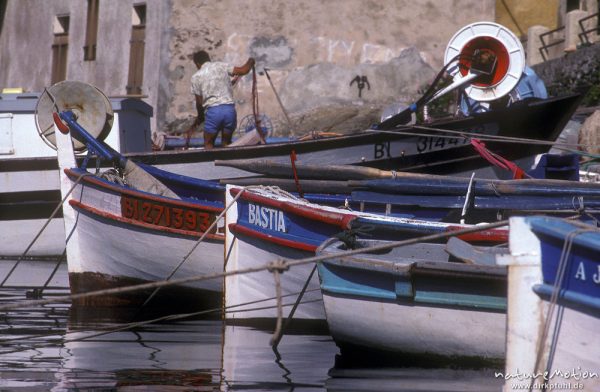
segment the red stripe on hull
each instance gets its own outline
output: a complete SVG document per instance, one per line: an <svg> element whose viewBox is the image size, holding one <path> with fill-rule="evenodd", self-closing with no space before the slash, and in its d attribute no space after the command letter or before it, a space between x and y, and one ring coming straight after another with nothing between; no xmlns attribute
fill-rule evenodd
<svg viewBox="0 0 600 392"><path fill-rule="evenodd" d="M283 201L276 200L247 191L240 197L244 200L261 204L278 209L285 212L304 217L311 220L340 227L340 228L345 230L350 229L350 224L356 217L356 215L343 213L338 213L315 208L308 206L297 205ZM242 190L234 187L231 191L232 195L234 196Z"/></svg>
<svg viewBox="0 0 600 392"><path fill-rule="evenodd" d="M275 244L287 247L305 251L313 253L317 250L317 246L312 245L296 241L289 240L270 235L257 231L248 228L235 223L231 223L233 224L229 224L229 230L235 234L242 234L265 241L269 243Z"/></svg>
<svg viewBox="0 0 600 392"><path fill-rule="evenodd" d="M115 215L84 204L75 200L70 200L69 203L74 208L86 211L97 216L122 223L131 225L146 229L173 234L178 234L178 235L195 237L199 238L203 233L192 231L183 230L149 224ZM220 241L224 241L224 236L216 234L207 234L205 238Z"/></svg>
<svg viewBox="0 0 600 392"><path fill-rule="evenodd" d="M500 243L504 243L508 242L508 230L500 229L494 229L490 230L484 230L477 232L456 236L460 239L469 242L485 242ZM450 232L459 230L464 229L464 227L450 226L445 230Z"/></svg>
<svg viewBox="0 0 600 392"><path fill-rule="evenodd" d="M88 176L82 178L81 182L87 183L98 187L102 190L107 190L115 193L128 195L147 200L156 202L167 203L174 206L219 213L223 210L222 208L206 205L199 206L198 204L175 199L157 196L132 189L125 188L107 183L92 176ZM79 174L71 169L64 169L65 174L72 180L76 180L79 176Z"/></svg>

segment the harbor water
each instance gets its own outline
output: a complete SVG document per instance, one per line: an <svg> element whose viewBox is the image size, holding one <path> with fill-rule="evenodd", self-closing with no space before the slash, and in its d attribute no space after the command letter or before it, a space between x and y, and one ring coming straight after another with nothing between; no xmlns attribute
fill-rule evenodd
<svg viewBox="0 0 600 392"><path fill-rule="evenodd" d="M500 391L503 381L493 374L503 369L477 368L466 369L453 366L438 368L393 367L376 363L349 364L341 356L333 340L326 332L294 331L283 336L276 354L269 344L273 330L229 325L221 320L220 312L209 312L192 317L158 318L153 323L150 313L131 322L131 309L126 312L103 309L74 307L67 303L55 303L42 306L26 306L0 313L0 390L5 391L217 391ZM33 287L43 287L55 266L55 261L22 261L0 290L0 304L14 303L36 296ZM46 299L69 293L66 264L62 263L41 296ZM2 280L14 264L15 260L0 260L0 276ZM164 316L169 309L157 309Z"/></svg>

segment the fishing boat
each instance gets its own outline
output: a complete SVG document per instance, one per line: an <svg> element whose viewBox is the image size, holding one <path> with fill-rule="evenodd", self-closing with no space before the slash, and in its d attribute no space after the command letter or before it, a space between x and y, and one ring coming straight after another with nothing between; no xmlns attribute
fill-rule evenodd
<svg viewBox="0 0 600 392"><path fill-rule="evenodd" d="M226 213L225 264L226 272L258 266L277 259L297 259L313 256L318 247L329 238L337 236L350 243L365 237L387 240L397 240L450 232L473 226L429 221L357 212L346 209L315 204L278 190L266 188L242 188L228 186L226 203L232 207ZM249 274L226 276L225 305L229 310L226 316L232 322L260 324L276 318L276 299L271 272L266 271ZM319 283L313 265L301 265L293 268L281 275L281 285L285 307L284 314L287 318L294 307L293 320L314 320L320 322L325 320ZM507 231L496 229L461 236L462 240L480 244L498 244L507 241ZM248 305L232 307L244 303Z"/></svg>
<svg viewBox="0 0 600 392"><path fill-rule="evenodd" d="M331 205L346 205L355 210L428 220L475 223L502 220L514 215L544 214L558 216L568 216L581 215L581 219L592 219L597 216L600 199L600 188L597 184L578 182L578 156L546 155L541 156L540 164L532 173L543 177L515 180L504 180L479 178L473 174L471 178L388 171L364 167L337 165L325 167L300 163L294 165L277 163L261 159L215 162L215 164L236 167L256 173L260 177L221 180L221 182L240 186L275 185L286 191L301 195L308 199Z"/></svg>
<svg viewBox="0 0 600 392"><path fill-rule="evenodd" d="M506 268L493 264L467 263L450 258L443 244L419 244L374 251L368 249L384 245L389 242L373 240L360 240L352 249L365 249L364 255L344 255L350 248L342 241L324 243L317 254L331 257L317 264L327 322L330 331L344 358L376 358L380 361L402 361L413 366L420 364L432 365L439 362L450 362L454 365L501 361L505 354Z"/></svg>
<svg viewBox="0 0 600 392"><path fill-rule="evenodd" d="M487 178L506 177L503 172L489 168L489 163L477 153L469 143L469 136L497 135L497 140L485 143L489 149L515 162L521 167L530 168L533 164L536 155L547 152L551 145L525 143L517 146L503 142L502 137L514 137L554 142L580 103L581 95L576 94L567 96L527 102L495 111L447 121L440 121L424 126L400 126L388 129L371 129L346 135L308 140L279 142L262 145L221 148L211 150L161 151L126 155L134 161L153 165L165 170L190 176L201 174L206 179L236 178L250 176L250 172L232 168L214 166L214 160L267 158L276 162L289 162L293 151L303 163L323 165L346 164L360 165L387 170L397 170L444 174L468 175L475 170ZM467 138L447 131L453 131L467 135Z"/></svg>
<svg viewBox="0 0 600 392"><path fill-rule="evenodd" d="M600 230L595 226L554 218L538 216L525 218L517 217L510 219L510 255L499 257L498 263L508 266L509 289L508 294L507 355L505 371L499 374L505 381L505 389L523 388L536 389L562 388L593 391L600 389L600 358L596 349L600 346L600 263L598 252L600 248Z"/></svg>
<svg viewBox="0 0 600 392"><path fill-rule="evenodd" d="M443 177L430 176L420 177L399 175L397 179L383 180L349 181L352 191L349 199L356 205L369 205L373 210L378 205L393 214L412 213L414 217L426 216L430 219L437 219L448 222L459 221L474 223L506 219L510 216L540 214L564 217L577 217L581 220L593 220L597 218L600 206L600 188L598 184L575 181L547 179L491 180L473 178Z"/></svg>
<svg viewBox="0 0 600 392"><path fill-rule="evenodd" d="M523 167L530 167L536 155L548 151L550 146L545 143L531 143L531 140L515 144L515 138L555 141L580 102L581 94L575 94L562 97L548 98L543 82L525 64L525 52L519 39L506 27L490 22L476 22L462 28L449 40L444 57L444 65L426 92L415 102L404 109L393 111L368 130L344 136L312 140L275 143L270 145L237 147L232 150L190 151L178 158L191 164L184 168L158 154L137 157L140 161L154 165L173 165L168 171L192 170L196 173L211 173L212 178L237 177L248 174L231 167L227 173L214 166L213 161L267 157L276 162L287 162L294 153L305 163L326 166L332 164L357 164L381 169L463 174L478 170L488 176L496 177L496 173L489 169L489 164L471 147L470 139L477 136L489 138L488 145L495 153L517 162ZM460 91L460 116L451 119L407 126L415 113L435 100L452 91ZM441 88L441 81L446 73L452 77L450 85Z"/></svg>
<svg viewBox="0 0 600 392"><path fill-rule="evenodd" d="M153 114L153 108L139 99L107 97L95 87L81 82L67 81L58 83L41 93L0 94L0 127L2 131L0 137L0 230L3 234L3 242L0 246L0 256L19 256L47 221L60 200L60 196L56 150L50 139L46 138L42 132L52 132L53 126L50 115L48 123L42 120L44 111L53 110L52 102L47 97L51 93L59 106L65 105L76 107L81 114L80 119L88 131L97 136L104 137L105 142L120 153L148 151L151 147L150 120ZM43 258L50 255L61 255L64 249L64 225L59 211L58 218L51 222L28 252L28 256ZM84 112L95 111L104 113L101 124L86 122Z"/></svg>
<svg viewBox="0 0 600 392"><path fill-rule="evenodd" d="M548 98L544 91L530 91L520 85L528 86L528 77L525 73L524 52L519 40L506 28L490 22L480 22L463 28L449 43L444 67L439 74L450 73L454 79L451 88L436 90L439 77L424 96L408 108L410 113L453 89L462 89L468 98L490 107L502 97L510 96L509 105L495 105L494 110L477 110L463 111L460 117L406 126L407 112L403 111L383 120L370 129L346 135L308 140L294 140L263 145L180 151L136 152L127 154L128 159L174 173L206 179L226 179L252 175L248 172L237 168L215 166L215 160L267 158L277 162L289 162L292 156L297 156L302 162L324 166L335 164L362 165L381 169L467 175L476 170L479 176L492 178L505 175L494 169L472 147L470 141L473 136L485 140L488 148L524 168L530 168L536 155L549 151L549 143L531 143L530 140L548 142L556 139L578 106L583 95L577 94ZM11 213L22 210L20 200L28 200L28 211L49 211L48 205L59 202L59 183L55 171L57 166L54 157L35 158L35 165L25 162L0 160L0 167L11 175L0 177L0 188L9 190L0 195L11 212L10 224L19 227L26 227L18 221L37 219L37 228L46 216ZM36 185L35 194L29 185L20 190L12 190L13 178L18 175ZM498 59L497 66L483 67L477 57L484 52ZM19 230L19 237L34 238L34 230ZM40 110L37 115L42 118L50 114ZM514 138L529 139L515 145ZM59 105L59 110L69 109L69 105ZM93 157L88 164L96 165ZM46 209L38 208L41 202ZM20 253L11 248L10 253ZM55 109L51 106L46 109L50 111ZM497 42L490 47L489 42Z"/></svg>
<svg viewBox="0 0 600 392"><path fill-rule="evenodd" d="M61 185L70 289L72 294L176 278L222 273L223 267L223 234L217 226L216 217L223 209L209 199L210 189L203 190L204 200L193 199L186 194L186 189L205 184L164 173L163 179L173 181L176 193L147 171L103 144L97 142L76 122L74 112L66 111L55 115ZM192 282L162 289L156 299L180 303L189 299L191 304L219 302L222 286L222 278ZM71 134L100 156L112 163L115 168L102 173L89 172L85 164L80 166L76 163ZM156 292L145 291L83 299L83 304L114 305L132 305L147 302Z"/></svg>

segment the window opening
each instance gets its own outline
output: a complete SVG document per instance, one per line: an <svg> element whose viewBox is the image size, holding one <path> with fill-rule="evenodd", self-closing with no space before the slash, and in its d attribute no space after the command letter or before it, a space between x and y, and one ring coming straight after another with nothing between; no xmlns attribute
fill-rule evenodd
<svg viewBox="0 0 600 392"><path fill-rule="evenodd" d="M146 4L139 4L134 6L132 12L132 27L130 45L129 69L128 82L126 89L128 95L138 95L142 94L143 71L144 65L145 32L146 22Z"/></svg>
<svg viewBox="0 0 600 392"><path fill-rule="evenodd" d="M84 49L84 61L92 61L96 59L97 34L98 26L98 20L99 0L88 0L86 33Z"/></svg>

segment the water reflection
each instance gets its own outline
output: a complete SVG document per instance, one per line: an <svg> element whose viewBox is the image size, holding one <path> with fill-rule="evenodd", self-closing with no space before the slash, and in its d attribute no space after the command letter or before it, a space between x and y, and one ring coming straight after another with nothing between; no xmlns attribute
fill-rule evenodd
<svg viewBox="0 0 600 392"><path fill-rule="evenodd" d="M147 324L130 329L107 333L130 325L132 313L124 310L80 308L62 304L7 312L1 320L0 389L25 389L29 391L120 390L136 389L161 391L168 390L271 390L280 391L303 390L323 390L328 371L332 367L337 348L328 335L284 335L279 348L279 359L269 345L272 331L238 326L227 326L219 319L206 318ZM9 302L25 299L25 292L21 290L0 293L0 298ZM164 313L164 308L153 312L145 312L144 317L153 318ZM137 312L135 322L142 320Z"/></svg>
<svg viewBox="0 0 600 392"><path fill-rule="evenodd" d="M336 368L331 369L330 376L326 383L326 391L331 392L362 392L373 391L375 386L377 391L386 392L432 391L447 392L453 391L460 392L496 392L502 390L502 380L494 378L494 369L481 369L477 370L459 369L385 368Z"/></svg>
<svg viewBox="0 0 600 392"><path fill-rule="evenodd" d="M270 347L269 342L272 334L268 331L261 331L246 327L234 326L225 327L223 351L223 385L236 389L249 390L300 390L317 390L322 391L330 368L333 367L335 356L338 351L332 339L326 335L285 335L278 346L279 358Z"/></svg>
<svg viewBox="0 0 600 392"><path fill-rule="evenodd" d="M64 343L60 354L63 359L61 368L56 375L59 384L52 391L68 390L93 387L116 388L126 386L143 386L150 390L165 390L160 386L180 386L191 387L220 385L222 332L222 324L218 321L184 321L173 324L152 324L130 331L123 331L87 338L86 337L99 334L106 331L88 329L84 332L79 331L85 324L78 324L75 329L70 329L68 336L69 342Z"/></svg>
<svg viewBox="0 0 600 392"><path fill-rule="evenodd" d="M0 314L0 390L49 391L111 390L126 391L130 390L159 391L177 390L196 391L370 391L374 390L387 391L423 390L438 391L484 391L501 390L501 385L490 370L420 369L409 368L355 367L340 360L339 351L330 336L322 331L309 333L292 330L281 339L277 356L269 346L272 328L255 329L245 326L224 325L219 313L203 314L197 317L143 324L138 321L154 319L172 310L168 309L126 310L72 307L67 303L39 307L26 307ZM0 289L0 303L11 303L25 299L28 289ZM54 288L45 292L45 298L68 293L66 271L62 270L53 284ZM129 328L132 322L138 322L134 328Z"/></svg>

